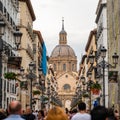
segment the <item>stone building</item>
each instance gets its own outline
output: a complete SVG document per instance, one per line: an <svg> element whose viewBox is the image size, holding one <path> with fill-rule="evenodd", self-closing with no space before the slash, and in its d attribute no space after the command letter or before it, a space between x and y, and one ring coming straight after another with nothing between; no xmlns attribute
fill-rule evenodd
<svg viewBox="0 0 120 120"><path fill-rule="evenodd" d="M76 75L77 67L77 58L74 51L67 43L67 33L64 29L64 20L62 20L62 29L59 34L59 44L54 48L52 52L49 60L49 64L52 64L53 66L53 68L56 73L56 77L58 84L58 95L61 101L62 101L63 107L70 109L70 107L71 101L75 91L76 85L76 77L77 73Z"/></svg>
<svg viewBox="0 0 120 120"><path fill-rule="evenodd" d="M2 108L6 109L8 106L9 102L10 102L17 99L16 87L15 85L17 80L13 79L10 79L6 78L4 74L6 74L12 72L16 73L19 70L22 58L20 57L18 52L16 48L17 48L15 42L15 33L19 31L17 31L17 26L18 16L17 18L19 8L18 4L18 0L0 0L0 24L3 23L5 24L4 29L5 27L5 30L3 34L1 34L1 29L0 32L0 108Z"/></svg>
<svg viewBox="0 0 120 120"><path fill-rule="evenodd" d="M89 60L90 55L94 55L95 57L96 51L96 33L97 33L96 29L92 29L94 30L91 30L89 35L87 43L85 49L85 53L82 57L79 68L78 77L79 78L77 84L76 90L77 94L76 93L77 99L79 94L79 99L77 100L80 100L80 97L82 101L85 101L86 105L88 110L90 110L93 108L94 102L97 100L95 99L99 99L100 94L96 94L96 95L91 92L91 88L88 87L92 85L91 84L96 82L96 74L95 70L96 66L96 61L95 59L91 65L90 60L90 58ZM76 99L75 102L72 104L75 105L76 103ZM99 100L98 102L100 102ZM88 84L85 84L86 83Z"/></svg>
<svg viewBox="0 0 120 120"><path fill-rule="evenodd" d="M112 55L113 55L115 51L120 57L120 0L107 0L107 18L108 24L107 22L108 30L108 58L110 64L114 63L113 62L112 59ZM110 76L109 77L109 92L110 90L109 96L109 100L108 104L110 108L111 107L114 106L115 110L116 108L117 110L119 105L119 109L120 108L119 104L120 106L120 94L119 96L120 86L119 88L120 84L120 75L118 78L118 76L116 76L120 74L119 68L120 70L120 65L119 66L117 65L116 69L110 69L109 75L112 73L112 75L114 71L118 74L116 75L114 79L111 79ZM120 64L120 63L117 63L119 64ZM116 92L117 91L119 92Z"/></svg>
<svg viewBox="0 0 120 120"><path fill-rule="evenodd" d="M96 19L95 21L97 25L97 39L96 37L97 41L97 62L99 65L101 61L103 61L102 55L101 57L100 55L100 51L103 46L107 49L108 49L107 38L107 1L105 0L99 0L98 5L96 11ZM102 86L102 97L100 101L101 101L101 104L106 105L104 106L108 107L108 70L106 66L105 69L105 73L104 71L105 79L104 81L103 78L101 74L99 75L100 77L100 81L102 82L100 82ZM106 53L105 61L108 62L108 50ZM98 68L96 68L102 70L102 66Z"/></svg>
<svg viewBox="0 0 120 120"><path fill-rule="evenodd" d="M21 57L22 55L22 61L21 65L25 71L24 72L26 76L29 72L29 65L30 63L35 61L34 58L34 54L36 53L33 53L33 45L35 41L35 36L33 32L33 23L35 20L36 19L34 11L30 0L19 0L19 13L18 17L20 18L19 24L19 28L20 30L23 34L20 46L20 48L19 53ZM28 107L30 106L30 79L27 78L22 76L20 79L22 82L28 81L26 83L27 85L26 89L21 89L19 93L20 95L20 100L22 103L23 108L24 110Z"/></svg>

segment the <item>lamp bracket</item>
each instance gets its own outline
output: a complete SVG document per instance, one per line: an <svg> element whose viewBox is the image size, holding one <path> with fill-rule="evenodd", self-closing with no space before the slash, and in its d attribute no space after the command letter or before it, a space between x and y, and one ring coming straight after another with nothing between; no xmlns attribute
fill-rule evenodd
<svg viewBox="0 0 120 120"><path fill-rule="evenodd" d="M103 62L102 60L101 62L97 64L97 68L104 68L102 67L107 68L116 68L116 64L114 64L114 66L109 63L105 61Z"/></svg>

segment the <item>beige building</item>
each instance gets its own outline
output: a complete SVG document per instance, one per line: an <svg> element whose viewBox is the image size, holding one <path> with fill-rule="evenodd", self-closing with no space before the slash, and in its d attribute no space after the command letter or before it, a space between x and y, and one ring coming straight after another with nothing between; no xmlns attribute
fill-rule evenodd
<svg viewBox="0 0 120 120"><path fill-rule="evenodd" d="M20 30L23 34L22 38L19 52L20 56L22 56L22 61L21 65L24 69L25 71L25 75L28 74L29 70L29 64L30 62L34 62L34 61L33 44L35 40L35 37L33 33L33 20L34 22L36 18L35 17L34 11L32 7L31 2L30 0L19 0L19 15L20 19L19 24L19 28ZM25 77L26 76L21 76L21 81L27 81L27 84L26 89L21 89L20 92L20 100L22 103L23 108L24 110L28 107L30 106L30 80Z"/></svg>
<svg viewBox="0 0 120 120"><path fill-rule="evenodd" d="M33 32L35 36L35 40L33 44L33 47L34 59L36 66L35 75L36 73L37 79L34 81L33 86L33 91L40 91L40 81L41 81L38 69L40 68L42 55L42 46L43 42L44 42L40 31L34 30ZM41 94L34 95L33 93L33 97L34 101L32 102L34 102L33 106L33 110L39 110L41 107L41 103L40 98Z"/></svg>
<svg viewBox="0 0 120 120"><path fill-rule="evenodd" d="M108 59L110 64L114 63L113 62L112 59L112 55L116 52L119 56L120 59L120 5L119 7L120 3L120 0L107 0L107 22L108 34L107 32L108 36ZM118 61L119 62L116 69L109 69L108 78L109 76L109 90L107 90L111 92L108 92L109 100L108 105L109 107L113 107L113 105L115 109L118 109L118 105L120 105L120 95L117 93L120 93L120 86L119 88L120 84L120 76L118 76L120 73L119 71L120 67L120 62ZM114 78L115 79L111 79L110 74L113 74L114 70L117 74ZM119 92L116 92L117 91ZM120 109L120 106L119 107Z"/></svg>
<svg viewBox="0 0 120 120"><path fill-rule="evenodd" d="M49 64L52 64L53 66L53 68L56 73L56 77L58 84L58 95L61 101L62 101L63 107L70 109L70 107L71 101L75 91L76 85L76 80L77 64L77 58L74 51L67 43L67 33L64 29L64 20L62 20L62 29L59 34L59 44L54 48L52 52L49 60Z"/></svg>
<svg viewBox="0 0 120 120"><path fill-rule="evenodd" d="M79 79L77 83L77 87L78 85L79 87L80 90L79 90L82 94L81 93L82 100L86 102L87 108L88 109L90 110L93 106L93 102L100 96L98 95L96 96L92 95L91 90L88 90L88 85L90 81L90 80L94 82L96 82L96 74L95 69L96 71L95 67L96 69L96 58L93 64L90 64L89 56L92 54L92 55L96 56L96 29L95 29L91 31L89 35L87 43L85 49L86 54L82 56L82 58L80 64L79 72L78 76L79 74ZM91 75L88 74L91 73ZM86 96L87 95L89 96Z"/></svg>

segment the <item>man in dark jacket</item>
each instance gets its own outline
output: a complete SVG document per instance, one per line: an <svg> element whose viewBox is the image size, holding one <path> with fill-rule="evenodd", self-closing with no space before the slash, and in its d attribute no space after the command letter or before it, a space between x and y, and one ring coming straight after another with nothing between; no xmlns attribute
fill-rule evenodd
<svg viewBox="0 0 120 120"><path fill-rule="evenodd" d="M35 116L36 115L32 114L32 111L29 107L26 111L26 114L22 115L22 119L23 118L26 120L35 120Z"/></svg>

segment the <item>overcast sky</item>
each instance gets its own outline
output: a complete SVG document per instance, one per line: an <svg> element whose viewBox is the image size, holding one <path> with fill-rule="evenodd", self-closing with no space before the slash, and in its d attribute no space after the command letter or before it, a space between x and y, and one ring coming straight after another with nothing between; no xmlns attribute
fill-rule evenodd
<svg viewBox="0 0 120 120"><path fill-rule="evenodd" d="M64 27L67 34L68 45L70 45L74 50L78 59L78 63L79 63L81 59L81 55L85 53L85 46L87 42L89 35L90 31L96 28L95 20L96 16L95 12L96 12L97 5L99 0L31 0L36 17L36 21L34 21L34 29L41 31L42 36L45 42L47 49L49 57L51 53L55 46L58 45L59 39L59 32L61 31L62 27L62 17L64 17Z"/></svg>

